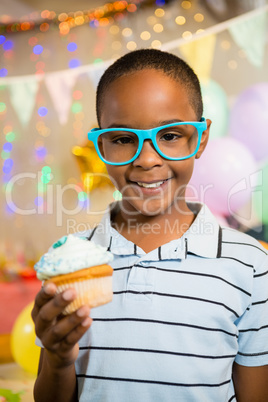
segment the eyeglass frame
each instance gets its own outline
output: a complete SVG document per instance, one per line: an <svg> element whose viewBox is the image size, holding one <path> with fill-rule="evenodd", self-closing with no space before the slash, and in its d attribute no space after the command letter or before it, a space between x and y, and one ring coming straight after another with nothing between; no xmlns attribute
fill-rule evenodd
<svg viewBox="0 0 268 402"><path fill-rule="evenodd" d="M148 139L152 141L155 149L159 155L165 159L173 161L178 161L188 159L196 155L199 149L203 132L207 129L206 119L203 116L200 121L196 122L187 121L171 123L161 126L150 129L144 130L140 129L122 128L109 128L105 129L97 128L92 128L88 133L88 140L92 141L98 155L102 161L106 164L116 166L120 166L128 164L133 162L140 155L143 145L144 141ZM193 126L197 129L198 135L198 140L197 145L195 151L191 154L185 157L181 157L177 158L167 157L160 149L156 141L156 135L160 130L171 127L182 125L186 125L188 124ZM105 133L120 130L118 129L133 133L138 136L139 144L137 150L135 154L132 158L125 162L110 162L104 159L100 152L98 144L98 138L101 134Z"/></svg>

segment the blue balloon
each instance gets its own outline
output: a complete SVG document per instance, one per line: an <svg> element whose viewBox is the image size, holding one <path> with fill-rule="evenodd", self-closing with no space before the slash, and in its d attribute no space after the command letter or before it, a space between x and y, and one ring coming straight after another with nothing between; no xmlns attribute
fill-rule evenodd
<svg viewBox="0 0 268 402"><path fill-rule="evenodd" d="M213 121L210 130L210 138L217 138L225 136L227 134L228 126L229 114L228 99L226 94L224 90L217 82L211 80L206 83L201 81L201 90L203 99L204 109L203 116Z"/></svg>

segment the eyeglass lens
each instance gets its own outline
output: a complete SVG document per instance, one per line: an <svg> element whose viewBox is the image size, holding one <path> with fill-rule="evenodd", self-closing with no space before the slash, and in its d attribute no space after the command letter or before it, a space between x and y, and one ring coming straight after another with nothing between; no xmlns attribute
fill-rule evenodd
<svg viewBox="0 0 268 402"><path fill-rule="evenodd" d="M186 157L192 154L196 149L198 142L198 134L197 129L192 125L186 124L184 125L179 125L166 128L158 131L156 135L156 144L159 149L155 149L159 152L159 150L168 158L177 158ZM138 149L139 143L139 138L136 134L124 129L117 129L119 130L103 133L98 138L98 145L101 155L106 161L114 163L123 163L132 159L135 155Z"/></svg>

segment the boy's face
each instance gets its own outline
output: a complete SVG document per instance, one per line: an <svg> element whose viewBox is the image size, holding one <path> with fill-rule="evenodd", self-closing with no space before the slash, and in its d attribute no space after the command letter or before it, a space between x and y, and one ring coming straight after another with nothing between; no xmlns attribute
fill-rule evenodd
<svg viewBox="0 0 268 402"><path fill-rule="evenodd" d="M105 94L100 120L101 128L118 127L124 127L140 129L148 129L178 121L197 121L197 117L189 101L185 87L170 77L166 76L163 72L151 69L146 69L121 77L110 84ZM205 147L208 137L209 127L203 134L199 151L195 157L180 161L171 161L163 158L157 153L150 140L145 141L141 152L137 159L127 165L119 166L106 165L108 173L123 197L123 208L134 217L140 214L149 216L163 214L170 212L180 213L185 205L185 188L191 177L194 165L194 159L200 157Z"/></svg>

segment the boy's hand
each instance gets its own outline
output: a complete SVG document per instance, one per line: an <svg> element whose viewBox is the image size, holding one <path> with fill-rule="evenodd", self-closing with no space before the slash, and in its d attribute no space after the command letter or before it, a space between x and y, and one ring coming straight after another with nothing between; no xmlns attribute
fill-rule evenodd
<svg viewBox="0 0 268 402"><path fill-rule="evenodd" d="M35 324L36 333L46 350L50 363L56 368L65 367L74 363L77 358L79 349L78 345L78 341L91 325L92 319L89 317L90 309L87 305L80 308L75 312L69 315L64 316L62 313L64 309L71 301L75 299L76 294L74 289L69 289L60 294L56 295L56 286L53 284L48 284L40 290L36 297L34 306L32 312L32 317Z"/></svg>

